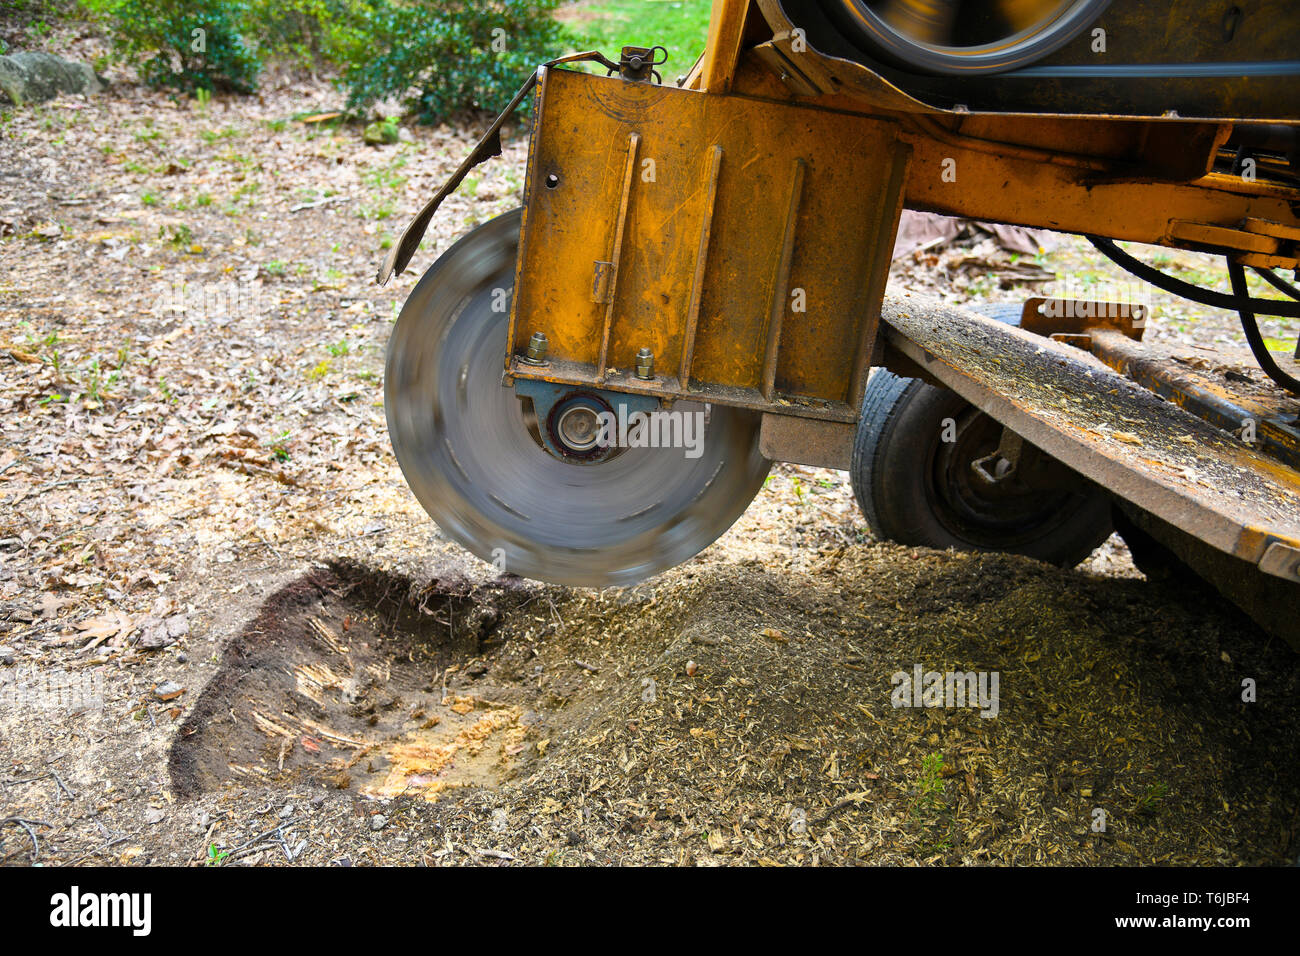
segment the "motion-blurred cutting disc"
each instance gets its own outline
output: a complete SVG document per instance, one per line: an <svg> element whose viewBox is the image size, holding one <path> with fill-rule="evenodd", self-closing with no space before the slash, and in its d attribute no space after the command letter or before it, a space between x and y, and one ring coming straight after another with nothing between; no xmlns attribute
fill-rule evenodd
<svg viewBox="0 0 1300 956"><path fill-rule="evenodd" d="M422 277L403 308L388 346L385 392L389 432L402 472L419 501L446 534L501 570L544 581L579 586L627 586L688 559L717 538L743 512L761 486L771 464L758 452L758 416L728 407L678 401L672 411L703 412L704 438L698 458L687 448L627 448L600 464L568 463L549 454L539 442L526 405L502 379L509 311L501 306L512 290L521 217L517 210L486 223L457 242Z"/></svg>

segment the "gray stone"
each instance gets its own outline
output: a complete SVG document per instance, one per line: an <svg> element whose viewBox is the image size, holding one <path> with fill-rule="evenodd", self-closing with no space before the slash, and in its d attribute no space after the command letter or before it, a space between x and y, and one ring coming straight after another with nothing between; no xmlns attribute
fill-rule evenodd
<svg viewBox="0 0 1300 956"><path fill-rule="evenodd" d="M143 650L157 650L166 647L175 642L175 638L170 635L165 621L156 617L149 616L141 624L141 634L136 645Z"/></svg>
<svg viewBox="0 0 1300 956"><path fill-rule="evenodd" d="M83 63L65 60L51 54L36 52L21 52L0 57L0 102L21 104L49 100L62 93L88 95L100 92L103 86L91 68Z"/></svg>
<svg viewBox="0 0 1300 956"><path fill-rule="evenodd" d="M184 687L173 681L168 680L159 684L155 687L153 692L155 697L161 701L169 701L175 699L184 693Z"/></svg>
<svg viewBox="0 0 1300 956"><path fill-rule="evenodd" d="M399 139L399 127L392 120L382 122L373 122L365 127L363 134L363 141L371 145L380 145L397 143Z"/></svg>

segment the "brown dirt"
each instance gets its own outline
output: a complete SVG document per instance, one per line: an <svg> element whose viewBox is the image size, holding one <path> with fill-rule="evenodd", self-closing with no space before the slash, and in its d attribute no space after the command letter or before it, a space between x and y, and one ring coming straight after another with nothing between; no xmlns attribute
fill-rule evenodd
<svg viewBox="0 0 1300 956"><path fill-rule="evenodd" d="M408 601L407 581L344 567L337 572L315 571L278 591L252 623L224 648L220 669L179 728L169 759L169 773L179 795L190 796L219 788L233 780L258 781L272 771L277 782L311 781L387 798L411 790L432 795L449 786L486 785L499 780L497 747L513 747L528 727L510 691L454 697L444 693L439 680L490 646L503 614L496 603L520 591L499 585L459 594L454 585L436 584Z"/></svg>

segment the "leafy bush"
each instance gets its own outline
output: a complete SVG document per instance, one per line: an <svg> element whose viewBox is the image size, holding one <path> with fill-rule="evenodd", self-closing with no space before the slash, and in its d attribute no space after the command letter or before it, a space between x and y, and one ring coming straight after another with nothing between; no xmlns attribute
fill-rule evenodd
<svg viewBox="0 0 1300 956"><path fill-rule="evenodd" d="M252 0L251 22L262 49L284 56L302 66L314 69L321 64L331 64L340 68L362 61L370 55L370 39L364 31L368 12L366 0Z"/></svg>
<svg viewBox="0 0 1300 956"><path fill-rule="evenodd" d="M199 88L251 92L262 67L260 56L245 40L250 18L250 0L83 0L83 5L107 19L113 31L115 46L138 65L143 79L150 84L192 90Z"/></svg>
<svg viewBox="0 0 1300 956"><path fill-rule="evenodd" d="M500 111L534 66L565 51L568 34L551 16L561 0L81 0L83 6L107 18L118 50L139 65L142 78L155 86L249 92L255 87L264 55L282 55L304 66L330 65L339 69L351 112L364 113L377 101L394 96L404 97L421 121L433 123L465 110Z"/></svg>
<svg viewBox="0 0 1300 956"><path fill-rule="evenodd" d="M343 79L349 89L348 109L361 112L385 97L412 93L406 101L422 122L434 123L462 110L501 111L535 65L563 53L566 34L552 16L560 0L405 0L363 0L358 24L375 54L368 59L354 57L345 69Z"/></svg>

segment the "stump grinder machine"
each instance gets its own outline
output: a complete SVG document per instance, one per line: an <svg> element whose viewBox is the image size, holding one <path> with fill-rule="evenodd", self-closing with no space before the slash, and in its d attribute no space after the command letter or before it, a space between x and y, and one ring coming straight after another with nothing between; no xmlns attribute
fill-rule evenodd
<svg viewBox="0 0 1300 956"><path fill-rule="evenodd" d="M414 493L445 534L509 573L574 586L630 585L690 558L724 532L749 505L775 460L846 469L874 534L911 545L1017 552L1069 567L1118 529L1146 574L1213 584L1267 630L1300 642L1300 373L1294 353L1261 332L1261 318L1292 336L1300 321L1300 4L1276 0L715 0L705 51L683 77L664 82L664 49L625 46L617 60L589 51L540 65L453 177L406 229L379 270L381 283L407 268L438 205L476 164L499 152L501 123L527 96L535 97L523 206L466 234L431 266L410 295L392 333L386 368L386 413L396 456ZM1131 300L1044 297L980 312L946 306L885 284L903 208L1084 235L1144 284L1234 313L1250 350L1211 340L1180 348L1144 342L1146 307ZM1222 254L1231 293L1170 276L1116 241Z"/></svg>

